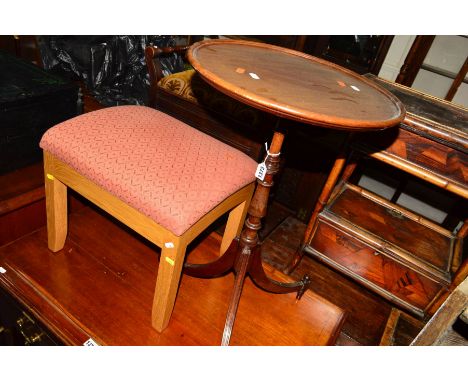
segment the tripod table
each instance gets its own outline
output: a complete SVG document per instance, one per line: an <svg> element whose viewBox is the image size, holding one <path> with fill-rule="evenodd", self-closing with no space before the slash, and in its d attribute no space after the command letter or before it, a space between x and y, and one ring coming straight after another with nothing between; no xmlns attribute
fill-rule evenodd
<svg viewBox="0 0 468 382"><path fill-rule="evenodd" d="M351 131L364 131L381 130L395 125L403 120L405 113L404 107L395 96L368 80L351 71L334 64L300 52L257 42L222 39L202 41L193 45L188 52L188 59L199 75L213 87L239 101L277 116L308 124L313 130L316 126ZM261 226L261 220L266 214L269 191L273 183L273 175L279 171L279 157L285 134L278 125L273 127L274 134L264 162L257 169L257 185L241 235L234 240L222 256L214 262L206 264L186 264L184 272L191 276L208 278L221 276L232 270L236 277L221 344L228 346L245 278L248 274L256 285L269 292L276 293L296 292L299 299L311 281L307 276L295 283L281 283L267 277L262 267L261 248L257 233Z"/></svg>

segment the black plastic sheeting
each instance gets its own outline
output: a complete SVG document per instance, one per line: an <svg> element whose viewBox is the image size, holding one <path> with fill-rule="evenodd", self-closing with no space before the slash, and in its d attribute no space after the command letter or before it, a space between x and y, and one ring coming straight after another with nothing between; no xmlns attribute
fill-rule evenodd
<svg viewBox="0 0 468 382"><path fill-rule="evenodd" d="M39 161L42 157L42 151L39 146L39 142L42 136L48 128L73 117L77 115L78 86L31 63L0 50L0 175Z"/></svg>
<svg viewBox="0 0 468 382"><path fill-rule="evenodd" d="M174 36L40 36L38 40L43 62L44 68L69 79L82 81L92 95L102 104L108 106L127 104L147 104L148 98L149 79L144 54L145 47L150 44L162 47L177 45ZM175 54L161 58L164 76L184 69L184 63L180 55Z"/></svg>

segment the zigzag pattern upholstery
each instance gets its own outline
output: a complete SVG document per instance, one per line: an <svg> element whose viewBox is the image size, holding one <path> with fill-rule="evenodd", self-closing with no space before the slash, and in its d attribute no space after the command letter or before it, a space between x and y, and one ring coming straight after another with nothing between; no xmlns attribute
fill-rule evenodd
<svg viewBox="0 0 468 382"><path fill-rule="evenodd" d="M241 152L157 110L142 106L116 106L81 115L57 125L46 132L40 142L40 146L90 180L178 236L182 235L186 230L226 198L255 180L256 162Z"/></svg>

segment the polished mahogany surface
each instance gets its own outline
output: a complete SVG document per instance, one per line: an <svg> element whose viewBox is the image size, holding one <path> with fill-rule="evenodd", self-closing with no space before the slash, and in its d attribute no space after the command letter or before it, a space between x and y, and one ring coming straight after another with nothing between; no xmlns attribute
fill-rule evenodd
<svg viewBox="0 0 468 382"><path fill-rule="evenodd" d="M439 232L423 224L416 217L412 217L394 209L390 206L376 201L364 195L356 188L343 186L342 190L334 200L330 202L326 209L354 225L362 228L366 231L379 237L386 241L395 245L443 272L449 272L449 257L455 238L450 232Z"/></svg>
<svg viewBox="0 0 468 382"><path fill-rule="evenodd" d="M203 78L214 87L230 96L250 105L282 117L322 126L350 130L364 130L381 129L395 125L403 120L405 113L404 107L398 99L389 92L353 72L331 63L300 52L266 44L244 41L222 39L202 41L193 45L188 52L189 61Z"/></svg>
<svg viewBox="0 0 468 382"><path fill-rule="evenodd" d="M69 236L63 250L53 254L47 247L47 233L44 227L0 249L0 265L7 271L0 274L0 285L21 303L42 323L66 344L81 345L90 337L102 345L218 345L220 341L233 280L232 275L210 280L183 276L171 322L164 332L158 333L151 326L151 307L158 267L158 249L101 211L93 208L84 208L70 215ZM231 341L231 345L325 345L333 343L343 323L345 311L308 290L300 303L296 304L294 295L279 295L259 292L249 279L245 285ZM215 259L219 250L220 237L215 233L194 244L188 254L188 261L202 263ZM272 268L266 271L285 282L291 280Z"/></svg>

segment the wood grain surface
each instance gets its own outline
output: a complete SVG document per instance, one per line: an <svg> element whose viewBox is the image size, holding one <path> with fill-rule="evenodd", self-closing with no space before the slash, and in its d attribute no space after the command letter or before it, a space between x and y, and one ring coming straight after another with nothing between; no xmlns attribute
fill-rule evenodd
<svg viewBox="0 0 468 382"><path fill-rule="evenodd" d="M375 76L371 74L367 74L364 76L391 92L403 102L407 111L405 122L416 128L420 128L424 130L424 125L435 127L428 133L437 134L442 139L459 143L467 148L468 140L468 108L456 104L422 92Z"/></svg>
<svg viewBox="0 0 468 382"><path fill-rule="evenodd" d="M350 130L362 130L381 129L398 124L403 120L405 113L404 105L389 92L351 71L329 62L297 51L255 42L222 39L204 41L194 44L187 53L189 61L201 76L214 87L235 99L279 116L315 125Z"/></svg>
<svg viewBox="0 0 468 382"><path fill-rule="evenodd" d="M310 245L316 252L324 256L343 268L361 283L368 285L379 293L390 299L394 296L402 302L407 302L418 309L420 313L426 309L442 289L442 285L417 273L411 269L379 252L373 248L323 221L319 220L318 226Z"/></svg>
<svg viewBox="0 0 468 382"><path fill-rule="evenodd" d="M447 336L452 332L453 334L453 324L468 306L468 279L465 279L450 295L411 344L413 346L446 345L455 345ZM467 345L466 337L464 343L464 345Z"/></svg>
<svg viewBox="0 0 468 382"><path fill-rule="evenodd" d="M311 276L312 281L310 289L314 292L337 305L347 313L345 322L337 344L347 345L351 344L370 345L378 345L392 307L388 301L342 274L312 257L305 256L291 274L295 279L301 279L305 273ZM301 242L306 225L293 217L289 217L271 233L262 245L263 260L277 269L283 269L289 257L294 254Z"/></svg>
<svg viewBox="0 0 468 382"><path fill-rule="evenodd" d="M449 272L451 254L455 237L447 231L438 231L423 223L414 216L403 212L405 210L396 211L385 204L376 202L377 198L371 199L356 191L357 187L351 188L349 186L327 207L332 213L345 219L355 225L412 254L442 272Z"/></svg>
<svg viewBox="0 0 468 382"><path fill-rule="evenodd" d="M68 239L63 250L54 254L47 249L47 232L42 229L0 249L0 265L8 271L0 276L0 285L21 302L43 323L66 343L80 345L91 337L99 344L116 345L219 345L233 279L232 275L216 279L208 280L183 276L171 322L163 333L157 333L151 326L151 307L158 266L158 249L105 214L97 212L90 208L85 208L70 216ZM244 289L230 345L324 345L333 343L344 320L344 310L308 291L297 305L294 295L278 295L261 292L247 279ZM220 237L214 233L190 247L189 262L206 262L218 257Z"/></svg>
<svg viewBox="0 0 468 382"><path fill-rule="evenodd" d="M355 143L356 148L365 152L375 158L427 181L439 187L455 193L468 199L468 153L440 142L433 140L410 131L408 126L401 124L399 129L389 129L382 133L365 135L361 136L359 142Z"/></svg>

